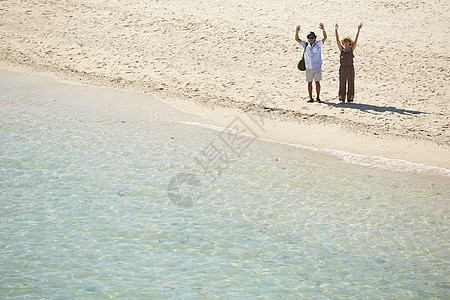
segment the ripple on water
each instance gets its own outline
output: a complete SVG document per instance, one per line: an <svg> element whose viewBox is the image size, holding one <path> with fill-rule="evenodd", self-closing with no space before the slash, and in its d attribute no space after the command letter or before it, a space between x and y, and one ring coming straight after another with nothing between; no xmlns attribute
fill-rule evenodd
<svg viewBox="0 0 450 300"><path fill-rule="evenodd" d="M10 96L1 98L0 123L1 150L0 155L0 232L1 278L0 291L5 298L44 298L50 296L59 298L116 297L197 297L250 298L260 296L264 298L369 297L426 297L445 298L448 294L448 213L449 185L447 181L420 176L346 165L333 158L281 145L256 142L239 159L232 161L216 179L206 174L193 159L217 138L217 132L189 125L166 121L146 122L119 111L72 106L33 99L37 95L18 92L12 101ZM175 174L184 173L195 174L200 183L201 195L190 207L177 206L168 196L168 184Z"/></svg>

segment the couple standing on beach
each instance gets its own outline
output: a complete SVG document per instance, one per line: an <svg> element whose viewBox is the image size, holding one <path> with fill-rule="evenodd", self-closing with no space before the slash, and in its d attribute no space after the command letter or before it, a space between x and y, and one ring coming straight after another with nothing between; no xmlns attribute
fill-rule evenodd
<svg viewBox="0 0 450 300"><path fill-rule="evenodd" d="M306 80L308 83L309 102L314 102L312 95L313 86L312 84L313 78L315 82L317 96L316 101L321 103L320 94L322 75L321 67L322 63L321 53L322 47L327 38L327 35L322 22L319 26L323 33L323 40L316 41L317 36L314 32L310 32L307 36L308 42L302 41L299 37L300 25L298 25L296 29L295 39L305 49L304 53L304 57L306 69ZM353 64L354 50L356 46L362 23L358 27L357 34L354 42L349 36L339 41L338 28L338 24L335 25L336 40L340 53L339 86L339 99L343 104L347 95L347 103L353 102L354 98L354 81L355 73Z"/></svg>

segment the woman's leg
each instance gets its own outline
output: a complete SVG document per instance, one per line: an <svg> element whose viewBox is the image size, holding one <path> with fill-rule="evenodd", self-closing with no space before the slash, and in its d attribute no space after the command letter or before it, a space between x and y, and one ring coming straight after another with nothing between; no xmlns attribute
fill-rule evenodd
<svg viewBox="0 0 450 300"><path fill-rule="evenodd" d="M347 98L348 102L353 102L354 98L354 87L355 73L354 68L351 68L348 72L348 91Z"/></svg>
<svg viewBox="0 0 450 300"><path fill-rule="evenodd" d="M339 100L345 102L346 88L346 73L343 67L340 67L339 72Z"/></svg>

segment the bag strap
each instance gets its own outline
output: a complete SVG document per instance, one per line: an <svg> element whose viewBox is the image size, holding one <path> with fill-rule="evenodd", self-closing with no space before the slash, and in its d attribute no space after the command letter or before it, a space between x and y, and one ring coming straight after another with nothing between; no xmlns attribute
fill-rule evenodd
<svg viewBox="0 0 450 300"><path fill-rule="evenodd" d="M304 49L303 56L304 57L305 52L308 45L307 41Z"/></svg>

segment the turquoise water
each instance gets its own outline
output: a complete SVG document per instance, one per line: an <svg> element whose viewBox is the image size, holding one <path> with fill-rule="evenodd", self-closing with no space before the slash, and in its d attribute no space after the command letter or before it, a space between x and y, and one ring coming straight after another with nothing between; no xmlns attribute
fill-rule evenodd
<svg viewBox="0 0 450 300"><path fill-rule="evenodd" d="M221 132L181 123L185 121L208 122L198 117L181 113L147 95L127 93L108 89L68 85L43 77L3 72L0 78L0 293L4 299L69 298L191 299L308 298L448 298L450 294L449 273L449 216L450 183L447 177L438 178L409 172L397 172L351 165L332 157L279 144L246 139L231 148L226 146L232 139Z"/></svg>

